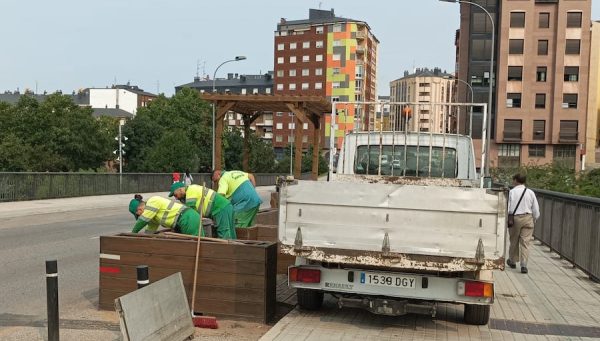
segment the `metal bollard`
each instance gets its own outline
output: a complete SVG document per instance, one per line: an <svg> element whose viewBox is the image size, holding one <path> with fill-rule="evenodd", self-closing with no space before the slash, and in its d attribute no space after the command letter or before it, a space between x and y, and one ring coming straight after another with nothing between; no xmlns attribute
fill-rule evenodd
<svg viewBox="0 0 600 341"><path fill-rule="evenodd" d="M148 285L149 283L149 279L148 266L146 265L139 265L141 266L137 266L137 283L138 289L142 288Z"/></svg>
<svg viewBox="0 0 600 341"><path fill-rule="evenodd" d="M59 341L59 317L58 294L58 283L57 260L46 260L46 274L47 296L47 309L48 331L48 341Z"/></svg>

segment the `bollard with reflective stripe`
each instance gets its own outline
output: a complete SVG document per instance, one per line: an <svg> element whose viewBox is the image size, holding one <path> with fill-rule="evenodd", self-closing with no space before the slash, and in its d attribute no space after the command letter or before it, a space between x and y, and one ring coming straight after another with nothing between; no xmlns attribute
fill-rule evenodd
<svg viewBox="0 0 600 341"><path fill-rule="evenodd" d="M58 295L58 281L57 260L50 260L46 262L46 273L47 295L47 308L48 330L48 341L59 341L59 318Z"/></svg>
<svg viewBox="0 0 600 341"><path fill-rule="evenodd" d="M142 288L148 285L149 283L148 266L146 265L139 265L141 266L137 266L137 283L138 289Z"/></svg>

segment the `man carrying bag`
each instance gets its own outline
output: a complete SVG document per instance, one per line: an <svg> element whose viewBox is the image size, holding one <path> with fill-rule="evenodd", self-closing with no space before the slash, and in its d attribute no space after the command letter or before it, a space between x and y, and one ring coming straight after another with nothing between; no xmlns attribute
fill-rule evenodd
<svg viewBox="0 0 600 341"><path fill-rule="evenodd" d="M520 263L522 273L528 273L527 263L529 254L530 244L533 236L534 224L540 215L538 203L534 192L525 187L526 177L520 174L513 175L513 182L514 188L510 190L508 204L508 223L510 240L509 257L507 261L507 265L514 269L518 260Z"/></svg>

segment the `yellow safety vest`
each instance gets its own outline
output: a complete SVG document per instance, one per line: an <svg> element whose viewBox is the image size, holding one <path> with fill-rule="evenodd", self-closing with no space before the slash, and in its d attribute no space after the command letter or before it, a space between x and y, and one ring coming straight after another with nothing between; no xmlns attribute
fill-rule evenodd
<svg viewBox="0 0 600 341"><path fill-rule="evenodd" d="M169 228L174 229L180 214L187 208L180 203L158 196L153 197L149 198L145 205L144 211L139 218L147 222L148 224L148 230L156 230L160 225Z"/></svg>
<svg viewBox="0 0 600 341"><path fill-rule="evenodd" d="M202 203L203 207L201 212L203 217L211 217L210 213L215 196L216 192L214 190L198 185L191 185L186 188L186 203L188 207L192 205L200 214L200 204Z"/></svg>
<svg viewBox="0 0 600 341"><path fill-rule="evenodd" d="M249 181L249 177L248 173L241 171L227 171L222 174L219 181L218 192L224 196L228 199L230 199L239 186L243 184L244 182Z"/></svg>

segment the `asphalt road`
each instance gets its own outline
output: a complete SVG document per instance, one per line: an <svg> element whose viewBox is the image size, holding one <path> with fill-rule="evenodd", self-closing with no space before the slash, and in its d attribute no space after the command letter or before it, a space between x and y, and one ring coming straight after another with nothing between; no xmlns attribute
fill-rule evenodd
<svg viewBox="0 0 600 341"><path fill-rule="evenodd" d="M130 195L121 195L49 200L0 204L0 215L2 222L0 226L0 340L11 339L23 339L10 332L25 327L39 327L46 317L46 297L45 260L55 259L58 261L60 314L61 318L116 322L114 313L109 315L96 310L98 298L98 268L99 236L129 231L134 222L133 218L126 208ZM264 201L263 206L269 206L269 191L262 188L259 192ZM33 337L43 339L39 331Z"/></svg>

